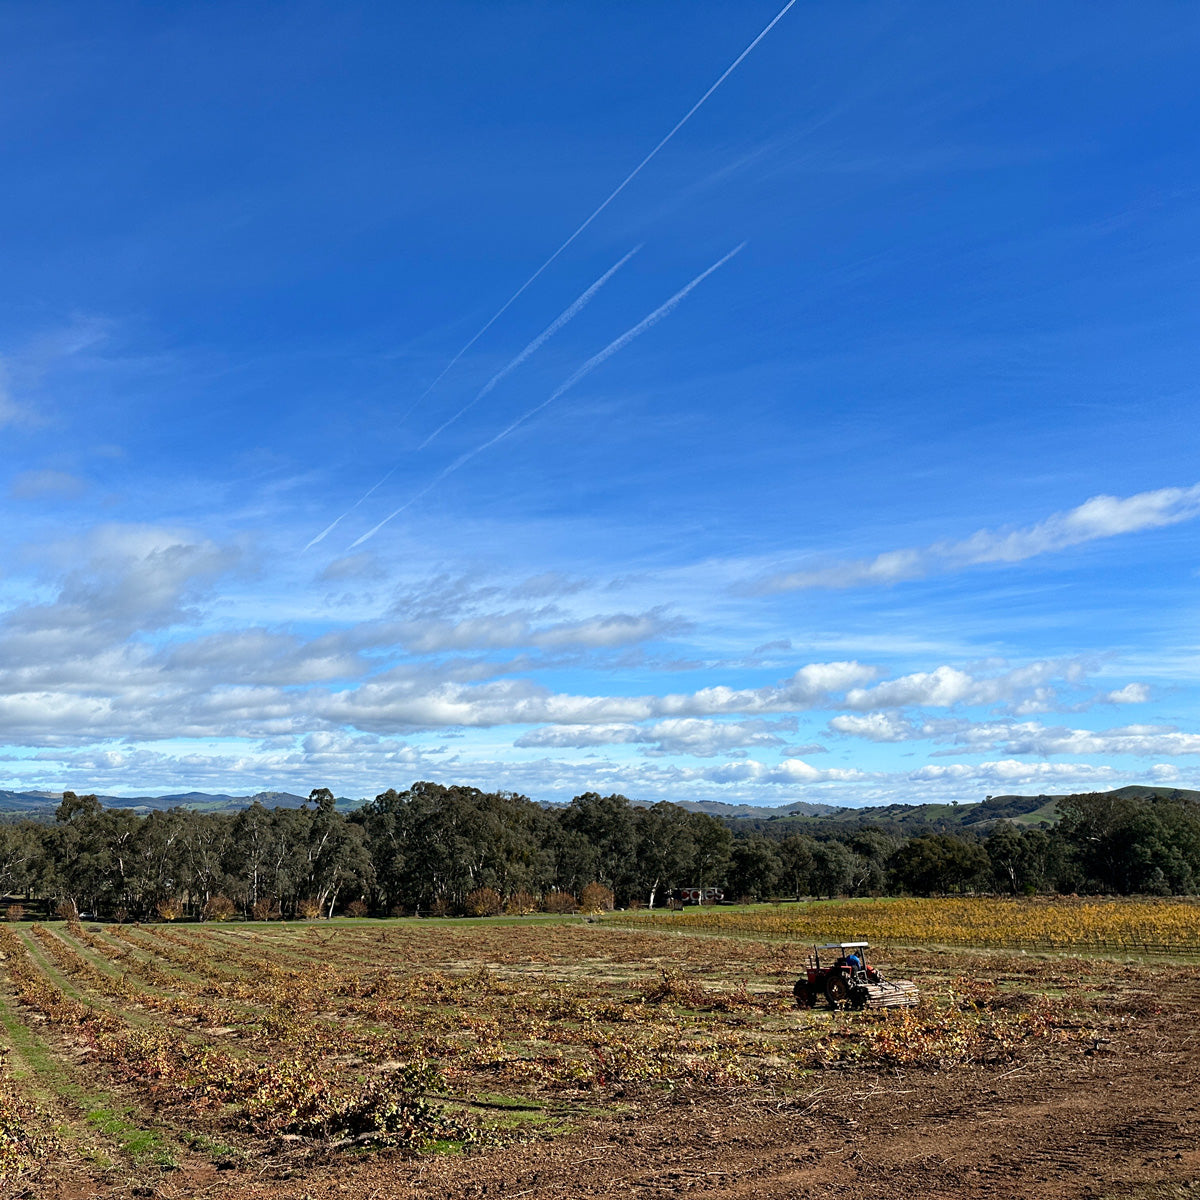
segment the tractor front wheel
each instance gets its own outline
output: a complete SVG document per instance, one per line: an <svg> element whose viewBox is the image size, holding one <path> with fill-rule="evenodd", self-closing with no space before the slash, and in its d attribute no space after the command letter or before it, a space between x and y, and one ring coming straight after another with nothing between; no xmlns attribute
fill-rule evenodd
<svg viewBox="0 0 1200 1200"><path fill-rule="evenodd" d="M796 982L793 991L797 1007L810 1008L816 1004L816 996L808 984L807 979L801 979Z"/></svg>

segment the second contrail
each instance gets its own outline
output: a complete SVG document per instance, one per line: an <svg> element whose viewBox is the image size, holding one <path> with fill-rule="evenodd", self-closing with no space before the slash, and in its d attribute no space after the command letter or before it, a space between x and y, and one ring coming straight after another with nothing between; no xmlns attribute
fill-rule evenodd
<svg viewBox="0 0 1200 1200"><path fill-rule="evenodd" d="M488 381L471 401L431 433L417 449L422 450L432 442L436 437L494 389L504 378L524 362L584 308L621 267L641 249L639 245L629 252L589 287L540 334ZM394 475L398 467L393 467L349 508L331 522L304 547L305 551L322 541L348 516Z"/></svg>
<svg viewBox="0 0 1200 1200"><path fill-rule="evenodd" d="M546 399L520 416L499 433L473 449L461 455L434 478L429 484L352 543L348 549L353 549L367 541L392 520L420 499L446 478L476 456L495 445L516 430L519 426L550 405L597 367L668 315L696 287L742 250L746 243L744 241L696 277L641 321L614 340L590 358Z"/></svg>
<svg viewBox="0 0 1200 1200"><path fill-rule="evenodd" d="M432 382L412 403L399 418L403 421L436 386L474 344L499 318L596 219L609 206L672 139L748 56L795 4L796 0L789 0L786 4L720 76L671 129L600 204L460 349Z"/></svg>
<svg viewBox="0 0 1200 1200"><path fill-rule="evenodd" d="M500 382L538 350L542 345L580 312L619 269L625 265L642 247L638 246L628 253L598 279L515 357L490 379L471 401L426 437L418 449L424 449L441 433L493 390Z"/></svg>

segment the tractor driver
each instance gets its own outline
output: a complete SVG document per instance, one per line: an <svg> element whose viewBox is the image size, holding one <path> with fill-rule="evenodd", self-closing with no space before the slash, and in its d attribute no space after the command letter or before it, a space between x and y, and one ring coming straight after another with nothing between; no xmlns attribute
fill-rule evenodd
<svg viewBox="0 0 1200 1200"><path fill-rule="evenodd" d="M856 952L851 952L845 959L846 966L849 968L852 975L857 974L862 968L862 961Z"/></svg>

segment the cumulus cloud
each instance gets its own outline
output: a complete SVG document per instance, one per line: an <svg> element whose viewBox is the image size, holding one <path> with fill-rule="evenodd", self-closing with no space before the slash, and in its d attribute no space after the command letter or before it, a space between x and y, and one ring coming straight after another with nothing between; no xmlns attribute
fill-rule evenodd
<svg viewBox="0 0 1200 1200"><path fill-rule="evenodd" d="M406 683L371 682L330 696L320 711L329 720L379 732L435 726L482 727L515 724L597 725L642 722L657 718L782 713L826 703L831 694L874 675L874 669L855 662L809 664L781 683L756 689L733 689L719 685L679 694L629 696L592 696L555 693L529 680L499 680L472 687L452 684L416 689Z"/></svg>
<svg viewBox="0 0 1200 1200"><path fill-rule="evenodd" d="M882 743L888 743L906 741L921 736L920 727L909 720L894 713L886 712L876 712L865 715L840 715L830 719L829 728L834 732Z"/></svg>
<svg viewBox="0 0 1200 1200"><path fill-rule="evenodd" d="M1091 786L1111 786L1116 774L1114 768L1083 763L1047 763L1008 760L988 761L977 764L927 765L910 773L909 779L915 782L957 782L968 781L987 787L999 786L1003 787L1055 785L1069 787L1084 785Z"/></svg>
<svg viewBox="0 0 1200 1200"><path fill-rule="evenodd" d="M752 782L758 784L786 785L809 784L828 782L851 782L867 779L867 774L855 768L817 768L799 759L786 759L774 767L755 760L727 763L719 767L697 770L694 774L711 782L728 783Z"/></svg>
<svg viewBox="0 0 1200 1200"><path fill-rule="evenodd" d="M209 589L217 578L235 568L241 556L236 550L187 533L150 526L103 525L76 542L57 547L55 552L69 564L60 582L56 599L51 603L21 607L7 614L6 627L27 634L51 630L103 629L109 637L123 637L138 631L164 628L189 618L186 605Z"/></svg>
<svg viewBox="0 0 1200 1200"><path fill-rule="evenodd" d="M684 628L663 609L569 618L524 611L414 621L366 620L314 636L260 626L208 631L203 608L219 580L241 564L239 551L183 531L155 527L107 525L46 553L47 562L61 564L48 600L17 605L0 618L0 737L14 744L63 746L105 739L276 737L343 729L383 736L416 729L484 728L508 725L643 726L638 733L608 730L605 737L636 740L647 756L684 755L712 757L783 745L779 732L795 724L759 719L825 703L831 695L871 681L876 671L856 662L811 663L774 684L755 688L710 687L663 695L583 695L553 690L526 676L563 654L579 656L622 648ZM443 657L425 663L404 657L397 644L412 654L435 656L461 648L479 652L515 645L525 651L510 661ZM505 590L476 586L471 602L476 607ZM531 590L568 586L561 580L539 579ZM430 602L450 585L445 580L424 592ZM743 717L741 722L706 722L723 716Z"/></svg>
<svg viewBox="0 0 1200 1200"><path fill-rule="evenodd" d="M736 750L745 755L749 747L769 748L783 746L780 730L790 731L795 728L795 720L770 721L756 720L738 722L707 720L696 718L671 718L642 725L626 724L592 725L558 725L542 726L521 736L514 744L519 747L567 747L578 748L603 745L634 744L642 747L642 753L649 757L678 756L713 757Z"/></svg>
<svg viewBox="0 0 1200 1200"><path fill-rule="evenodd" d="M890 711L865 715L849 714L836 716L828 722L832 731L877 742L898 742L926 739L947 745L949 749L934 752L939 755L993 753L1044 758L1060 755L1126 755L1152 757L1200 754L1200 734L1188 733L1168 725L1130 725L1097 731L1009 720L978 722L956 719L916 721Z"/></svg>
<svg viewBox="0 0 1200 1200"><path fill-rule="evenodd" d="M1098 731L1060 727L1044 727L1034 722L1010 725L987 726L958 733L955 740L966 741L974 749L982 745L1007 753L1044 757L1055 755L1095 755L1171 756L1200 754L1200 734L1182 732L1170 725L1131 725Z"/></svg>
<svg viewBox="0 0 1200 1200"><path fill-rule="evenodd" d="M616 613L567 597L586 589L575 577L552 575L500 581L447 573L340 618L327 612L312 626L245 613L245 600L227 581L242 569L244 553L186 529L107 524L38 554L39 576L9 588L17 603L0 617L0 744L25 746L21 760L0 758L15 773L45 771L40 783L121 791L132 779L167 791L183 785L221 791L285 786L301 792L326 783L366 794L423 777L531 789L554 796L602 787L648 798L794 796L840 802L845 795L882 800L960 788L959 778L990 786L1020 758L1141 755L1164 771L1174 757L1200 753L1197 736L1163 725L1127 725L1098 732L1041 725L1020 715L1056 703L1055 689L1078 685L1091 666L1083 659L942 666L885 679L870 665L847 659L764 673L764 659L690 663L703 686L658 683L683 654L642 648L690 630L683 618L652 600ZM923 779L807 762L824 747L792 745L801 712L832 709L828 733L886 743L932 739L939 755L987 756L989 777L960 761L933 764L940 773ZM1142 703L1151 697L1146 684L1127 684L1089 702ZM329 578L368 578L379 564L365 558L335 564ZM466 731L520 726L490 739L500 748L490 760L486 737L446 742ZM621 683L588 684L579 670L621 668ZM997 706L990 721L971 723L953 710L974 705ZM195 751L173 752L180 739L194 740ZM309 611L289 596L286 613ZM325 594L316 581L305 579L313 597ZM606 757L604 746L633 748ZM788 651L778 642L759 652Z"/></svg>
<svg viewBox="0 0 1200 1200"><path fill-rule="evenodd" d="M1058 660L1041 660L1005 671L975 673L946 665L940 666L932 671L914 673L883 682L871 688L855 688L846 693L845 704L852 709L867 710L907 707L948 707L990 704L1025 699L1040 705L1049 703L1054 693L1046 685L1058 681L1075 684L1085 677L1089 666L1086 660L1073 658Z"/></svg>
<svg viewBox="0 0 1200 1200"><path fill-rule="evenodd" d="M820 588L835 589L892 584L975 565L1018 562L1096 540L1182 523L1200 515L1200 483L1186 488L1164 488L1124 497L1099 495L1068 511L1054 514L1032 526L1011 530L981 530L963 540L938 542L926 547L891 550L868 559L848 560L774 575L762 581L760 591L775 592Z"/></svg>

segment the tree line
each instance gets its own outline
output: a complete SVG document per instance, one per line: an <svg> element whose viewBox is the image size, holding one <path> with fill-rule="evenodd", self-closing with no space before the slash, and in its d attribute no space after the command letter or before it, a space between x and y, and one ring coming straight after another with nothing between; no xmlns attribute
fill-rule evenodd
<svg viewBox="0 0 1200 1200"><path fill-rule="evenodd" d="M664 905L679 888L720 887L727 899L894 894L1082 892L1188 894L1200 891L1200 806L1180 798L1126 799L1104 794L1067 796L1055 827L1024 829L1005 821L978 835L929 831L908 837L867 825L772 837L763 832L735 833L737 825L666 802L639 807L623 796L587 793L560 807L545 807L517 794L422 782L400 792L390 789L351 813L341 814L329 789L316 789L302 807L268 809L256 802L237 814L206 814L179 808L142 814L103 806L96 797L65 792L52 823L22 822L0 825L0 891L16 904L124 920L242 915L252 919L356 913L461 913L568 908L587 890L621 907Z"/></svg>

